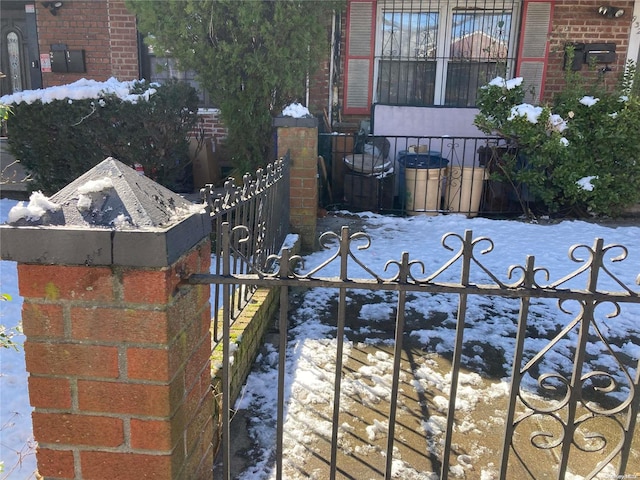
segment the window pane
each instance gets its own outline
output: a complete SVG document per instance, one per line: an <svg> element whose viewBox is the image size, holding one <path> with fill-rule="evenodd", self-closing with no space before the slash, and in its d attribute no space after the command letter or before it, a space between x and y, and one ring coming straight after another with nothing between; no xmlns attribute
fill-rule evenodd
<svg viewBox="0 0 640 480"><path fill-rule="evenodd" d="M436 67L435 59L436 55L438 28L438 13L418 12L384 12L382 22L382 42L381 59L379 63L378 90L378 102L404 105L433 105Z"/></svg>
<svg viewBox="0 0 640 480"><path fill-rule="evenodd" d="M436 54L438 26L438 13L386 12L383 17L382 36L382 57L400 57L400 59L422 59L427 58L434 59Z"/></svg>
<svg viewBox="0 0 640 480"><path fill-rule="evenodd" d="M150 72L148 77L149 81L161 83L174 79L186 82L196 89L199 99L199 107L204 108L208 108L212 106L208 95L200 86L195 77L195 72L191 71L184 71L178 68L176 60L170 57L158 57L151 55L149 57Z"/></svg>
<svg viewBox="0 0 640 480"><path fill-rule="evenodd" d="M452 25L452 38L450 47L445 96L445 104L449 106L474 107L478 88L499 75L505 75L509 46L509 36L511 29L511 12L484 12L475 12L454 13Z"/></svg>
<svg viewBox="0 0 640 480"><path fill-rule="evenodd" d="M12 93L23 91L22 84L22 71L20 47L18 35L14 32L9 32L6 37L9 62L9 75L12 89Z"/></svg>
<svg viewBox="0 0 640 480"><path fill-rule="evenodd" d="M445 105L459 107L474 107L476 102L477 94L479 88L486 84L492 79L499 75L503 75L504 67L496 62L449 62L448 67L445 97Z"/></svg>
<svg viewBox="0 0 640 480"><path fill-rule="evenodd" d="M506 60L508 54L509 38L511 27L511 12L477 12L453 13L453 19L452 38L450 52L450 57L456 59L464 59L473 61Z"/></svg>
<svg viewBox="0 0 640 480"><path fill-rule="evenodd" d="M497 75L506 76L515 64L514 54L508 50L514 43L511 37L513 22L517 21L518 1L507 0L388 0L382 8L377 46L377 71L376 102L402 105L439 105L474 107L478 89Z"/></svg>
<svg viewBox="0 0 640 480"><path fill-rule="evenodd" d="M179 68L176 60L170 56L170 52L154 51L153 45L146 45L142 52L141 65L142 78L151 82L164 83L171 79L174 79L186 82L196 89L199 100L199 108L210 108L214 107L207 93L200 86L196 79L195 71L184 71Z"/></svg>
<svg viewBox="0 0 640 480"><path fill-rule="evenodd" d="M378 86L378 100L382 103L401 105L415 105L422 106L434 104L435 81L436 71L436 62L420 61L396 61L384 60L379 63L380 80Z"/></svg>

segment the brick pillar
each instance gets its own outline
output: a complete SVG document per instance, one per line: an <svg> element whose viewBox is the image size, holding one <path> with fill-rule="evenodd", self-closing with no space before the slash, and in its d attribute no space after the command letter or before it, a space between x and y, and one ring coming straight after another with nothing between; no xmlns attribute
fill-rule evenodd
<svg viewBox="0 0 640 480"><path fill-rule="evenodd" d="M95 218L129 212L130 228L110 229L95 226L61 225L53 219L61 212L74 223L77 216L77 185L71 184L50 199L61 208L38 226L16 224L0 226L2 259L18 261L19 291L24 298L23 319L30 402L35 409L32 416L39 473L46 479L210 479L212 475L213 401L211 390L210 356L211 352L209 286L184 287L179 283L192 273L209 273L210 260L209 223L207 212L188 211L191 204L118 162L117 171L81 177L83 185L110 177L115 185L106 192L91 192ZM154 207L128 204L147 195L149 201L158 201L162 211L145 215ZM141 191L125 192L120 184L123 170ZM155 219L160 226L139 226L133 211Z"/></svg>
<svg viewBox="0 0 640 480"><path fill-rule="evenodd" d="M291 153L290 188L290 219L292 231L300 235L303 249L311 250L316 242L316 231L318 200L318 123L316 118L303 118L279 117L274 119L274 125L277 129L277 149L278 155L284 155L288 149Z"/></svg>

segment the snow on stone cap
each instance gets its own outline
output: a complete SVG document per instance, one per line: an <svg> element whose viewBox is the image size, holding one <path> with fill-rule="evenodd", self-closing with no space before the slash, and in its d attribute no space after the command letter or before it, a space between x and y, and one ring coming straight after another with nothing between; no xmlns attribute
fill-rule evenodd
<svg viewBox="0 0 640 480"><path fill-rule="evenodd" d="M36 191L31 194L29 202L25 206L25 202L20 202L9 211L8 216L8 222L11 224L15 224L23 220L27 222L39 223L44 216L48 215L48 212L57 212L61 206L53 202L40 191Z"/></svg>
<svg viewBox="0 0 640 480"><path fill-rule="evenodd" d="M109 177L104 177L95 180L91 180L82 185L78 187L78 193L83 194L87 194L101 192L110 188L113 188L114 185L112 179Z"/></svg>
<svg viewBox="0 0 640 480"><path fill-rule="evenodd" d="M299 118L305 118L312 117L311 113L309 112L308 108L298 103L292 103L283 109L282 116L288 117Z"/></svg>
<svg viewBox="0 0 640 480"><path fill-rule="evenodd" d="M41 192L34 193L26 206L21 202L9 212L9 224L15 226L68 226L112 229L117 230L154 230L168 228L195 214L204 214L206 210L203 204L194 204L148 178L141 176L133 169L113 158L109 157L49 198L45 197Z"/></svg>

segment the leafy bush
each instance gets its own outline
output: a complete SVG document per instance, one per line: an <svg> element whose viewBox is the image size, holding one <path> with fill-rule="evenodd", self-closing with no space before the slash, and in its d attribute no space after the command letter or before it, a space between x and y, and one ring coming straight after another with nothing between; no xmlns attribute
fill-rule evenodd
<svg viewBox="0 0 640 480"><path fill-rule="evenodd" d="M9 97L3 97L2 102L12 104L12 114L7 121L9 150L32 174L33 188L51 195L106 158L111 156L131 166L142 164L145 174L159 183L175 191L191 191L192 179L187 139L197 122L197 92L185 83L173 82L162 85L149 84L142 81L118 82L113 79L103 83L83 80L70 85L20 93Z"/></svg>
<svg viewBox="0 0 640 480"><path fill-rule="evenodd" d="M478 105L481 113L475 119L476 125L485 132L500 135L519 152L519 158L506 156L502 168L504 177L513 183L524 182L535 198L542 202L547 212L577 215L619 215L627 207L640 202L640 99L634 86L636 75L635 65L629 63L616 88L607 90L602 82L588 86L577 72L566 72L566 88L554 100L553 105L535 106L523 103L524 95L521 79L504 80L499 77L480 89Z"/></svg>
<svg viewBox="0 0 640 480"><path fill-rule="evenodd" d="M22 333L22 329L21 324L14 328L7 329L3 324L0 324L0 348L15 349L17 352L18 348L18 344L15 343L13 339L15 336ZM11 301L12 299L9 294L0 293L0 302L5 301Z"/></svg>

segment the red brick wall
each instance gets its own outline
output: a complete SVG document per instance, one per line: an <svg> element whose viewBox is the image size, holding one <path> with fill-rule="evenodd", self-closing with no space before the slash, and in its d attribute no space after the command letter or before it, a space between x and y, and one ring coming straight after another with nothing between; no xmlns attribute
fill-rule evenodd
<svg viewBox="0 0 640 480"><path fill-rule="evenodd" d="M135 79L139 78L138 51L138 41L135 16L127 11L124 0L111 0L107 1L110 26L110 46L112 75L122 81Z"/></svg>
<svg viewBox="0 0 640 480"><path fill-rule="evenodd" d="M210 242L205 240L184 255L170 267L151 269L116 267L18 264L20 294L24 297L23 314L26 366L29 373L29 392L33 413L34 436L39 445L37 455L39 473L46 478L112 478L137 480L141 478L168 479L182 478L199 479L210 478L214 452L211 443L214 433L210 362L211 352L209 286L178 289L181 279L193 273L209 272L210 263Z"/></svg>
<svg viewBox="0 0 640 480"><path fill-rule="evenodd" d="M321 118L320 123L322 125L323 112L328 110L328 106L330 86L330 69L331 47L331 31L332 19L330 15L326 19L325 31L327 36L319 40L325 43L326 47L324 57L319 63L316 70L309 80L309 103L307 106L311 113Z"/></svg>
<svg viewBox="0 0 640 480"><path fill-rule="evenodd" d="M322 118L324 114L323 112L326 111L328 116L328 106L330 83L330 62L328 57L321 62L315 74L310 78L309 87L309 103L308 108L311 113Z"/></svg>
<svg viewBox="0 0 640 480"><path fill-rule="evenodd" d="M318 182L317 178L318 166L318 127L311 128L305 127L292 126L290 127L277 127L277 147L279 155L284 155L288 149L291 154L290 181L290 220L292 231L300 235L303 250L311 251L314 247L316 240L316 230L318 199Z"/></svg>
<svg viewBox="0 0 640 480"><path fill-rule="evenodd" d="M54 17L40 2L36 2L38 32L40 53L49 53L53 44L66 44L69 50L85 50L86 73L43 73L43 87L68 84L82 78L104 81L112 77L125 81L139 78L138 41L135 16L126 9L124 0L97 1L93 0L73 0L65 3ZM219 140L226 138L228 132L221 120L219 110L211 109L202 112L199 128L206 137L213 137Z"/></svg>
<svg viewBox="0 0 640 480"><path fill-rule="evenodd" d="M194 133L203 133L205 138L213 137L220 141L225 139L227 135L227 130L222 121L219 110L215 109L204 109L199 112L199 122L197 126L197 131Z"/></svg>
<svg viewBox="0 0 640 480"><path fill-rule="evenodd" d="M62 73L46 72L42 74L44 87L67 84L82 78L88 78L100 81L104 81L111 77L115 77L120 81L137 79L139 75L135 16L126 11L123 0L91 1L74 0L65 2L54 17L40 2L36 2L38 37L40 53L50 53L52 44L66 44L68 50L85 50L85 59L86 73Z"/></svg>
<svg viewBox="0 0 640 480"><path fill-rule="evenodd" d="M616 63L609 65L612 71L605 74L607 84L614 84L624 67L628 46L634 2L630 0L620 0L612 3L617 7L625 9L625 14L618 18L606 18L598 13L598 9L601 5L609 3L598 0L562 0L555 3L550 42L550 51L544 96L544 100L549 100L564 87L563 73L564 45L569 42L574 43L616 43ZM596 76L597 72L590 72L588 66L584 65L582 71L585 76Z"/></svg>

